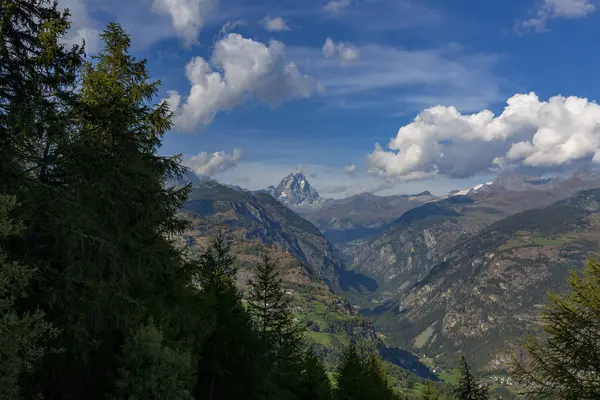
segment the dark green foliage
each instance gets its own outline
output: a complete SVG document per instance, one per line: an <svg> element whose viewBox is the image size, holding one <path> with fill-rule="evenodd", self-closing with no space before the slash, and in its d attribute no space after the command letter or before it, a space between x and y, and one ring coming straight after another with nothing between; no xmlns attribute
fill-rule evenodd
<svg viewBox="0 0 600 400"><path fill-rule="evenodd" d="M194 380L193 368L189 354L172 349L165 345L162 333L151 323L145 327L141 327L137 333L128 338L124 346L122 355L119 360L121 366L116 377L117 394L114 399L127 399L131 400L144 399L156 399L189 400L193 399L191 392Z"/></svg>
<svg viewBox="0 0 600 400"><path fill-rule="evenodd" d="M526 338L525 345L528 355L528 362L515 361L513 374L526 388L523 394L528 398L583 399L600 399L600 381L598 376L600 368L600 262L593 260L586 262L582 275L573 271L568 279L570 291L563 295L549 293L550 304L542 311L541 322L547 339L540 341L532 337Z"/></svg>
<svg viewBox="0 0 600 400"><path fill-rule="evenodd" d="M399 399L398 395L392 389L387 376L387 372L380 358L374 353L368 353L363 349L359 350L356 345L352 344L345 349L336 371L337 379L337 388L335 394L336 399L343 400L354 400L371 399L394 400Z"/></svg>
<svg viewBox="0 0 600 400"><path fill-rule="evenodd" d="M460 361L460 367L461 375L454 389L454 393L457 400L485 400L490 398L488 387L480 383L472 374L469 366L464 356L461 356Z"/></svg>
<svg viewBox="0 0 600 400"><path fill-rule="evenodd" d="M35 269L18 263L7 261L0 246L0 393L0 398L9 400L25 398L18 382L23 375L30 373L39 360L47 350L46 345L47 340L53 338L57 332L44 319L43 313L39 310L28 312L19 312L17 308L17 302L25 296L27 287L36 273ZM0 196L0 240L19 233L19 228L9 216L15 205L14 197Z"/></svg>
<svg viewBox="0 0 600 400"><path fill-rule="evenodd" d="M322 359L317 356L312 349L309 349L305 352L298 395L299 400L328 400L332 399L332 391L331 382L328 376Z"/></svg>
<svg viewBox="0 0 600 400"><path fill-rule="evenodd" d="M301 374L303 355L305 347L305 328L297 322L291 307L292 298L285 291L276 265L267 254L263 254L262 261L257 266L254 278L249 280L248 311L251 316L261 341L261 360L263 376L267 377L267 388L275 398L293 398L292 393L298 393L299 378Z"/></svg>
<svg viewBox="0 0 600 400"><path fill-rule="evenodd" d="M211 246L200 256L197 265L197 272L194 277L206 301L203 306L208 309L204 312L214 319L210 332L196 340L195 351L196 372L197 376L194 397L198 399L221 399L258 398L262 390L262 378L259 374L260 370L261 348L259 338L253 330L250 318L242 304L240 295L234 284L233 278L236 272L232 258L229 253L229 247L222 235L218 235L212 242Z"/></svg>

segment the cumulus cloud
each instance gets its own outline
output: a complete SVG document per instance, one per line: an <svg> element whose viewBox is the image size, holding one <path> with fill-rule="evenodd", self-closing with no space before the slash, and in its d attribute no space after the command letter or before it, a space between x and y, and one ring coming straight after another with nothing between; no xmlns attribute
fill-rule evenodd
<svg viewBox="0 0 600 400"><path fill-rule="evenodd" d="M575 19L582 18L598 10L598 0L543 0L538 7L535 13L535 16L522 22L519 28L526 30L533 30L538 32L542 32L546 30L547 20L559 18Z"/></svg>
<svg viewBox="0 0 600 400"><path fill-rule="evenodd" d="M197 175L203 177L210 177L236 167L243 154L242 149L234 149L231 155L221 151L212 153L202 152L185 160L184 164Z"/></svg>
<svg viewBox="0 0 600 400"><path fill-rule="evenodd" d="M100 49L101 45L99 23L95 21L90 17L86 0L60 0L58 5L60 10L69 9L70 13L71 28L68 35L65 39L65 42L70 45L81 45L84 40L86 53L95 53Z"/></svg>
<svg viewBox="0 0 600 400"><path fill-rule="evenodd" d="M519 166L540 168L564 166L579 160L590 160L600 164L600 106L584 98L556 96L542 102L535 93L513 95L501 115L496 116L489 110L467 115L459 113L455 107L437 106L424 110L409 124L400 128L395 138L390 141L387 151L376 143L375 149L367 158L370 172L384 177L405 180L425 179L440 175L452 178L464 178L487 172L493 169Z"/></svg>
<svg viewBox="0 0 600 400"><path fill-rule="evenodd" d="M345 64L359 59L359 51L353 45L342 43L341 42L336 44L331 38L327 38L322 48L322 53L324 57L329 58L338 58L341 63Z"/></svg>
<svg viewBox="0 0 600 400"><path fill-rule="evenodd" d="M333 0L329 2L324 6L325 10L331 13L338 13L342 11L347 8L350 4L350 0Z"/></svg>
<svg viewBox="0 0 600 400"><path fill-rule="evenodd" d="M343 167L343 171L347 174L353 177L356 176L357 172L357 168L355 164L351 164L353 165L350 165Z"/></svg>
<svg viewBox="0 0 600 400"><path fill-rule="evenodd" d="M300 72L296 64L285 59L285 45L279 41L271 40L268 46L260 42L245 38L238 34L230 33L216 43L210 63L201 57L195 57L186 65L186 74L191 84L191 90L184 102L178 91L170 91L168 99L171 109L175 112L174 121L178 130L191 131L202 128L211 123L217 113L224 110L230 110L250 97L272 106L276 106L289 99L310 97L317 89L315 81L310 77Z"/></svg>
<svg viewBox="0 0 600 400"><path fill-rule="evenodd" d="M218 6L218 0L154 0L153 5L154 11L164 14L170 14L173 26L178 35L182 38L183 42L187 46L197 43L199 31L205 23L208 15Z"/></svg>
<svg viewBox="0 0 600 400"><path fill-rule="evenodd" d="M263 19L262 23L265 29L270 32L278 32L292 30L284 19L280 17L276 17L272 18L268 16Z"/></svg>

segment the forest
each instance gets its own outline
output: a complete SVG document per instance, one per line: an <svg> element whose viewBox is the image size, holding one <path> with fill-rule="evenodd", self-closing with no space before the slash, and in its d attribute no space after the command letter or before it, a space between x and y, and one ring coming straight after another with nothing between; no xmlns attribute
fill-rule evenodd
<svg viewBox="0 0 600 400"><path fill-rule="evenodd" d="M110 23L102 33L103 49L92 58L85 55L85 44L68 46L62 41L69 29L69 12L59 12L56 3L46 0L0 0L0 399L318 399L402 399L393 389L378 353L362 343L350 343L339 358L333 373L329 373L306 339L306 327L298 323L282 284L277 264L265 254L255 268L246 301L234 284L236 260L232 257L227 237L219 234L199 255L192 257L175 243L188 224L179 214L191 188L165 187L165 179L184 175L180 157L159 156L162 137L172 128L170 104L155 100L161 83L151 79L145 62L129 55L130 38L117 23ZM541 339L529 338L525 344L529 357L515 359L513 375L524 385L523 396L531 398L600 399L600 264L590 261L581 275L571 275L571 292L565 296L553 295L541 321L547 336ZM421 399L491 399L488 389L476 379L465 359L460 357L461 377L449 392L431 381L422 392Z"/></svg>

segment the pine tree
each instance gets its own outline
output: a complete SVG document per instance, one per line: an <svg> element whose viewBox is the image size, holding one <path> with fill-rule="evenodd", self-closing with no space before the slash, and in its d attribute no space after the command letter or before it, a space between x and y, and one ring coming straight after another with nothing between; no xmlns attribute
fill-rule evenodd
<svg viewBox="0 0 600 400"><path fill-rule="evenodd" d="M331 383L322 360L317 356L311 348L306 350L304 357L298 396L300 400L328 400L332 399L332 390Z"/></svg>
<svg viewBox="0 0 600 400"><path fill-rule="evenodd" d="M67 184L56 189L53 193L61 203L61 207L48 209L49 219L46 224L34 227L33 232L38 238L32 256L45 262L37 293L45 306L49 320L62 330L55 345L64 349L60 356L46 358L44 366L39 369L35 383L43 386L46 397L68 399L99 399L114 393L115 387L107 372L119 368L118 356L127 338L152 317L160 327L167 327L175 316L181 289L190 279L184 266L181 252L173 244L171 238L182 231L186 225L176 216L187 194L186 190L166 189L163 184L165 177L184 173L177 159L161 157L157 153L162 134L169 129L171 113L165 104L153 105L152 100L158 89L159 82L149 82L145 61L138 61L128 54L129 38L117 24L110 24L102 36L105 46L93 63L87 63L82 76L81 91L76 110L75 127L67 143L60 144L61 162L58 170Z"/></svg>
<svg viewBox="0 0 600 400"><path fill-rule="evenodd" d="M234 265L234 259L230 254L230 246L220 232L212 241L210 246L199 258L196 272L194 279L202 292L202 296L205 300L203 312L212 320L210 333L200 335L195 344L196 380L194 395L195 399L258 399L262 389L262 383L259 368L261 349L258 337L253 330L251 320L242 303L240 294L233 281L237 270Z"/></svg>
<svg viewBox="0 0 600 400"><path fill-rule="evenodd" d="M37 395L23 389L20 381L24 374L30 374L33 366L37 364L47 350L47 340L53 338L57 332L44 319L43 313L39 310L31 312L20 312L15 304L26 295L27 287L36 274L36 269L18 263L7 260L0 245L0 392L0 399L13 400L35 397ZM12 235L20 234L20 227L10 218L9 214L14 208L16 204L14 197L0 195L0 241Z"/></svg>
<svg viewBox="0 0 600 400"><path fill-rule="evenodd" d="M261 339L263 355L261 359L264 376L271 391L277 393L275 398L294 398L293 394L298 392L299 379L302 368L303 355L306 347L305 329L295 319L291 306L292 298L285 291L276 264L272 262L269 256L265 253L262 257L262 261L258 264L254 278L249 280L248 309Z"/></svg>
<svg viewBox="0 0 600 400"><path fill-rule="evenodd" d="M515 359L513 375L526 387L523 394L528 398L585 399L596 399L600 397L600 261L590 260L585 264L582 274L572 272L568 280L570 290L562 295L554 293L549 294L550 304L546 306L541 315L542 328L547 338L540 340L530 337L526 339L525 344L529 359L528 364Z"/></svg>
<svg viewBox="0 0 600 400"><path fill-rule="evenodd" d="M442 396L434 383L430 381L427 381L424 385L421 394L421 399L424 400L441 400Z"/></svg>
<svg viewBox="0 0 600 400"><path fill-rule="evenodd" d="M56 2L48 0L1 0L0 6L0 186L6 193L15 194L20 190L30 191L33 183L48 183L52 182L51 173L59 160L57 152L58 145L66 140L70 122L69 117L76 94L74 90L76 75L82 61L83 49L79 46L68 48L60 42L69 27L68 12L59 13ZM44 187L36 187L38 191Z"/></svg>
<svg viewBox="0 0 600 400"><path fill-rule="evenodd" d="M138 332L130 336L126 342L122 354L119 358L120 368L116 377L117 393L114 400L129 399L152 399L189 400L193 399L191 392L194 380L194 375L190 356L186 352L171 348L165 345L162 332L151 323L147 326L141 327Z"/></svg>
<svg viewBox="0 0 600 400"><path fill-rule="evenodd" d="M343 400L354 400L375 398L385 400L395 400L400 398L394 391L389 382L387 372L380 358L374 353L369 353L364 349L359 350L356 345L350 343L344 350L336 371L337 379L336 399Z"/></svg>
<svg viewBox="0 0 600 400"><path fill-rule="evenodd" d="M472 374L469 366L464 356L460 356L460 365L461 375L454 389L454 393L457 399L458 400L485 400L489 399L489 393L488 388L476 380L476 379Z"/></svg>

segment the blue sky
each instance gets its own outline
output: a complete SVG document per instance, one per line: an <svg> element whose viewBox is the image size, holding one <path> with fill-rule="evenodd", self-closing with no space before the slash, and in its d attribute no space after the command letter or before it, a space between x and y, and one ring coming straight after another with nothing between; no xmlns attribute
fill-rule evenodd
<svg viewBox="0 0 600 400"><path fill-rule="evenodd" d="M278 183L287 173L303 169L319 192L327 197L341 197L366 191L382 194L417 192L427 189L440 194L486 182L503 169L526 169L539 174L567 170L583 163L600 162L600 108L593 102L598 99L600 51L595 42L600 33L600 0L256 0L59 0L59 4L73 11L72 42L86 37L90 54L98 49L97 33L110 19L121 23L132 36L133 54L147 59L151 75L163 81L159 99L167 99L175 111L175 128L164 137L163 154L183 154L187 164L199 173L252 189Z"/></svg>

